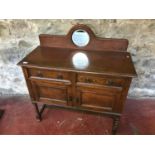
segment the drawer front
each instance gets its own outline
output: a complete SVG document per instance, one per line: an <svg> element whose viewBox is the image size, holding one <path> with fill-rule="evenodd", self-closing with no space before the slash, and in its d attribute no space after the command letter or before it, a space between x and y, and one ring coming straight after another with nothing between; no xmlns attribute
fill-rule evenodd
<svg viewBox="0 0 155 155"><path fill-rule="evenodd" d="M31 83L35 98L36 101L48 104L61 105L69 105L71 96L71 83L67 82L61 82L50 80L43 80L35 78L30 78L32 79L28 81Z"/></svg>
<svg viewBox="0 0 155 155"><path fill-rule="evenodd" d="M86 74L78 74L77 81L78 82L90 84L95 84L100 85L111 86L122 87L124 84L125 80L122 78L117 78L109 76L98 76Z"/></svg>
<svg viewBox="0 0 155 155"><path fill-rule="evenodd" d="M28 73L29 77L34 76L35 77L50 78L55 79L66 80L70 80L69 73L68 72L56 71L42 69L38 69L32 68L33 69L28 69Z"/></svg>
<svg viewBox="0 0 155 155"><path fill-rule="evenodd" d="M82 108L94 111L103 112L120 112L121 107L121 103L119 102L121 98L121 90L116 88L117 89L107 88L93 88L93 89L86 86L78 86L77 89L77 99L76 99L78 104L77 105Z"/></svg>

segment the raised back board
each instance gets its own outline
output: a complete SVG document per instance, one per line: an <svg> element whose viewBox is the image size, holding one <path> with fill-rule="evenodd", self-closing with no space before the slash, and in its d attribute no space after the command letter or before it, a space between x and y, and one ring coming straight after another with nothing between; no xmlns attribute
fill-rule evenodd
<svg viewBox="0 0 155 155"><path fill-rule="evenodd" d="M82 24L78 24L74 26L69 30L69 31L67 35L55 35L43 34L39 35L40 43L41 46L46 47L50 47L65 48L78 49L83 50L87 50L104 51L122 51L122 52L127 50L128 44L128 40L126 39L107 38L104 38L96 37L94 33L88 26ZM78 30L79 29L85 30L88 33L90 37L90 41L89 44L83 47L78 47L73 43L72 39L72 35L74 31Z"/></svg>

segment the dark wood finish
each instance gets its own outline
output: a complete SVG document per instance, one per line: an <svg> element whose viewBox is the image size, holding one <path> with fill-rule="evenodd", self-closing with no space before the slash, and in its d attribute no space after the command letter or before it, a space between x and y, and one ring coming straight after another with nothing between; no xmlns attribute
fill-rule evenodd
<svg viewBox="0 0 155 155"><path fill-rule="evenodd" d="M104 51L94 51L90 50L88 51L84 50L84 52L82 52L89 56L89 66L83 70L79 70L73 65L72 60L73 55L75 55L78 51L82 51L83 50L79 50L62 48L42 47L40 46L35 49L26 57L18 64L21 65L21 66L32 69L32 68L39 69L38 72L42 69L46 69L51 71L51 70L59 72L61 71L68 72L85 73L89 73L107 75L126 77L134 77L136 73L131 59L130 53L126 52ZM47 75L49 73L43 73ZM34 71L29 71L32 72ZM33 74L35 73L30 73Z"/></svg>
<svg viewBox="0 0 155 155"><path fill-rule="evenodd" d="M130 53L126 52L128 44L128 40L124 39L105 39L96 37L92 31L88 26L82 25L75 25L69 32L66 36L46 35L39 35L40 42L40 46L35 49L21 61L17 64L22 67L25 78L32 102L34 105L37 115L37 119L41 121L41 115L44 109L49 106L56 107L78 110L100 114L104 114L109 116L113 118L114 120L112 131L113 134L115 134L117 130L120 118L126 98L128 91L132 78L136 76L136 73L131 58ZM77 29L84 29L89 33L90 37L90 41L88 45L84 47L78 47L73 44L71 39L72 33ZM79 69L73 64L72 59L75 54L80 51L81 51L87 55L89 61L89 65L83 69ZM43 104L41 110L39 110L38 104Z"/></svg>

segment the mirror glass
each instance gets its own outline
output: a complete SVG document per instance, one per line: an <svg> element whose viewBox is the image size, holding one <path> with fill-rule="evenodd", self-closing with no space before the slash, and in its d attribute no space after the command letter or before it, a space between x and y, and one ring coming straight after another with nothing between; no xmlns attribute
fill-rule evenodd
<svg viewBox="0 0 155 155"><path fill-rule="evenodd" d="M75 68L79 69L83 69L87 68L89 64L89 60L86 54L81 52L77 52L74 56L73 54L72 61L72 62Z"/></svg>
<svg viewBox="0 0 155 155"><path fill-rule="evenodd" d="M90 39L89 35L85 30L79 29L75 31L74 31L72 35L72 40L75 45L81 47L85 46L89 43Z"/></svg>

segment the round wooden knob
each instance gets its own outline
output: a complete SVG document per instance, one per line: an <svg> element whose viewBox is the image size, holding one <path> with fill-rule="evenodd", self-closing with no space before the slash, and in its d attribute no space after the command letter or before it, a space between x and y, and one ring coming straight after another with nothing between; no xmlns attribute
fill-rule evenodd
<svg viewBox="0 0 155 155"><path fill-rule="evenodd" d="M43 77L43 73L42 75L41 71L38 71L37 74L37 76L42 77Z"/></svg>
<svg viewBox="0 0 155 155"><path fill-rule="evenodd" d="M61 75L57 75L57 79L63 79L63 75L59 74Z"/></svg>
<svg viewBox="0 0 155 155"><path fill-rule="evenodd" d="M111 80L107 80L106 84L108 85L112 85L113 83L113 81Z"/></svg>
<svg viewBox="0 0 155 155"><path fill-rule="evenodd" d="M92 79L86 78L85 81L87 83L92 83L94 81Z"/></svg>

